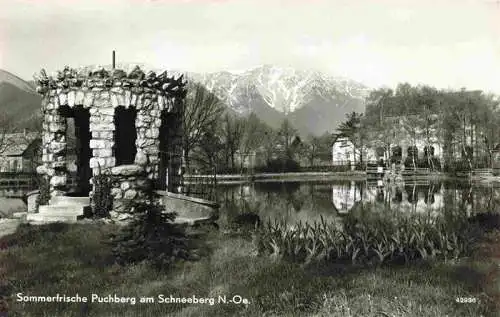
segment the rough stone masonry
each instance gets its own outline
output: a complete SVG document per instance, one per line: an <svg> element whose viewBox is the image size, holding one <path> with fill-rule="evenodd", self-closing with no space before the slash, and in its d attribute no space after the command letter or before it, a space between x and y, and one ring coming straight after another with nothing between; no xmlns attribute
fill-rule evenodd
<svg viewBox="0 0 500 317"><path fill-rule="evenodd" d="M124 70L116 69L85 72L67 67L55 77L49 77L43 69L37 79L37 91L42 95L43 131L43 150L42 165L36 169L50 184L50 197L65 195L70 188L70 174L67 167L68 139L67 135L68 118L75 118L76 136L80 145L77 155L78 176L82 184L88 184L88 194L92 198L92 178L101 173L106 173L112 176L113 182L112 192L114 217L120 217L128 213L125 207L128 201L139 198L152 187L173 192L182 185L182 129L183 101L186 95L185 82L182 76L176 79L165 72L160 75L150 72L146 74L137 66L128 75Z"/></svg>

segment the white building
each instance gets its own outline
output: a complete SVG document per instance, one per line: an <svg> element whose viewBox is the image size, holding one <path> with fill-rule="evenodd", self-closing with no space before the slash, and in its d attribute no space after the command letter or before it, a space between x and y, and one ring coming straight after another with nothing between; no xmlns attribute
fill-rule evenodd
<svg viewBox="0 0 500 317"><path fill-rule="evenodd" d="M415 159L423 159L427 157L434 157L443 160L443 150L442 143L434 126L429 126L426 130L416 124L418 116L397 116L395 117L387 117L384 119L386 123L387 129L379 135L372 135L366 142L366 148L363 154L363 161L365 162L382 160L387 161L394 159L403 163L412 153L416 153ZM332 161L333 165L347 165L359 162L361 157L359 149L355 149L353 143L348 139L344 137L338 137L334 142L332 146Z"/></svg>
<svg viewBox="0 0 500 317"><path fill-rule="evenodd" d="M332 146L332 165L336 166L353 165L361 161L361 153L360 149L356 149L354 145L348 138L342 137L337 137ZM363 161L369 161L378 160L374 149L368 148L363 151Z"/></svg>

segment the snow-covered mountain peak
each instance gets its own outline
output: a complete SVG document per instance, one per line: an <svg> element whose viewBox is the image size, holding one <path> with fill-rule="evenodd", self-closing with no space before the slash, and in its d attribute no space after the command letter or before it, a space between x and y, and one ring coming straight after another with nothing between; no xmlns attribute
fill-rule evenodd
<svg viewBox="0 0 500 317"><path fill-rule="evenodd" d="M227 72L211 73L200 75L193 75L193 79L202 83L235 110L239 112L245 112L249 110L244 104L259 94L268 106L280 112L287 114L296 111L313 99L318 97L326 101L336 99L340 95L351 98L364 99L367 92L367 87L348 79L336 78L317 71L311 71L297 70L290 67L280 67L272 65L263 65L238 74Z"/></svg>

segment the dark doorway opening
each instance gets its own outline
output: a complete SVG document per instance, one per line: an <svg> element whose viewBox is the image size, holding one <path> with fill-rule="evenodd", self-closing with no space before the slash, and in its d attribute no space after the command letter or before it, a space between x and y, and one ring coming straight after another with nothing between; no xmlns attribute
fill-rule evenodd
<svg viewBox="0 0 500 317"><path fill-rule="evenodd" d="M132 164L134 163L137 150L136 143L137 135L136 124L137 110L134 108L127 108L120 106L115 109L114 124L115 124L114 145L114 154L117 166L121 165Z"/></svg>
<svg viewBox="0 0 500 317"><path fill-rule="evenodd" d="M92 156L92 151L90 147L91 134L90 129L90 115L89 110L82 107L68 108L70 107L61 107L61 114L67 119L67 127L66 136L67 148L66 157L69 162L74 162L73 168L76 168L76 170L69 169L70 174L67 195L72 196L88 196L91 189L90 180L92 176L92 170L90 167L90 160Z"/></svg>
<svg viewBox="0 0 500 317"><path fill-rule="evenodd" d="M169 176L172 172L172 158L174 154L173 151L172 140L175 129L176 131L177 118L175 113L168 112L166 111L162 111L161 116L161 124L159 134L160 141L159 148L160 146L159 175L157 182L156 187L161 190L173 191L173 187L169 180Z"/></svg>

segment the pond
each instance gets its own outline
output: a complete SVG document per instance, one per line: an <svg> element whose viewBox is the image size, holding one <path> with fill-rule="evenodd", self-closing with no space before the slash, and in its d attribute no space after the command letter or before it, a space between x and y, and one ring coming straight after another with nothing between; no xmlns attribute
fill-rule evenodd
<svg viewBox="0 0 500 317"><path fill-rule="evenodd" d="M258 182L247 184L219 184L217 189L218 193L218 201L221 205L221 219L233 215L246 212L255 212L264 220L283 220L291 224L301 221L310 222L318 221L322 218L329 221L334 221L364 205L380 206L379 210L396 210L407 213L425 213L431 216L437 216L445 210L456 209L464 210L468 216L483 212L496 212L500 205L500 187L463 181L417 181L406 180L403 184L381 187L377 182L359 181L346 181Z"/></svg>
<svg viewBox="0 0 500 317"><path fill-rule="evenodd" d="M0 188L0 218L7 218L12 217L13 213L27 211L27 204L23 201L22 196L32 190L30 188L24 189L26 188L17 188L11 187L13 188Z"/></svg>

